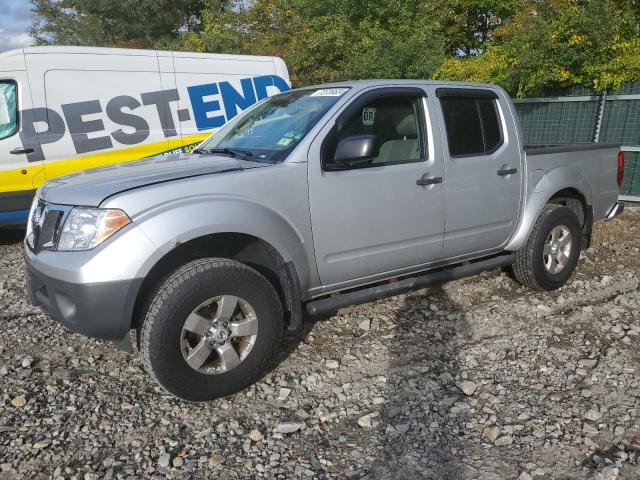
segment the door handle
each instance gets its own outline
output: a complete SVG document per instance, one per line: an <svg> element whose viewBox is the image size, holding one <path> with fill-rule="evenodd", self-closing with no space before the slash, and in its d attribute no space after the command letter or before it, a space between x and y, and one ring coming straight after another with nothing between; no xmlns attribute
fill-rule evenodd
<svg viewBox="0 0 640 480"><path fill-rule="evenodd" d="M12 154L26 154L33 153L35 149L31 148L15 148L9 152Z"/></svg>
<svg viewBox="0 0 640 480"><path fill-rule="evenodd" d="M416 181L416 184L420 186L434 185L442 182L442 177L434 177L428 178L422 177Z"/></svg>
<svg viewBox="0 0 640 480"><path fill-rule="evenodd" d="M517 173L517 168L509 168L505 169L501 169L497 171L497 174L500 176L505 176Z"/></svg>

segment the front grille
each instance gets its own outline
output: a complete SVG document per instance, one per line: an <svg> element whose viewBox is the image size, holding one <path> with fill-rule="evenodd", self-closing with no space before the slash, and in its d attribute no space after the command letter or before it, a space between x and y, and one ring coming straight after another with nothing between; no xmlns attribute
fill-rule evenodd
<svg viewBox="0 0 640 480"><path fill-rule="evenodd" d="M61 205L50 204L42 200L39 200L29 220L31 232L27 240L27 244L36 254L43 250L52 250L56 248L64 221L72 207Z"/></svg>
<svg viewBox="0 0 640 480"><path fill-rule="evenodd" d="M64 212L57 210L52 210L48 209L41 227L39 233L36 243L36 253L44 249L50 249L54 248L57 242L57 237L59 232L60 222Z"/></svg>

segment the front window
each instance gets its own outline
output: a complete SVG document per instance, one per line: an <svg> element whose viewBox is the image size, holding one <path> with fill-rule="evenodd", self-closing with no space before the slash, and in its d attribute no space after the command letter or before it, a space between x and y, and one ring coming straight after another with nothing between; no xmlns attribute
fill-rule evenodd
<svg viewBox="0 0 640 480"><path fill-rule="evenodd" d="M361 135L375 135L378 139L380 147L378 155L364 166L378 166L414 162L423 160L424 142L422 138L420 97L400 96L383 96L374 99L364 105L352 114L346 121L338 134L336 144L346 138Z"/></svg>
<svg viewBox="0 0 640 480"><path fill-rule="evenodd" d="M230 129L224 128L199 147L200 151L218 151L226 149L237 152L248 160L273 163L282 161L349 88L343 87L335 88L307 89L287 92L271 97L244 113L235 121Z"/></svg>
<svg viewBox="0 0 640 480"><path fill-rule="evenodd" d="M15 82L9 81L0 81L0 140L11 136L16 133L18 127L17 122L17 104L16 95L17 87Z"/></svg>

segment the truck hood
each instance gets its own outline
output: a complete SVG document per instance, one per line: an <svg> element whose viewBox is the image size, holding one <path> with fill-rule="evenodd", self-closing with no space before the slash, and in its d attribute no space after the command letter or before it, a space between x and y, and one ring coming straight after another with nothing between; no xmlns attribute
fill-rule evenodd
<svg viewBox="0 0 640 480"><path fill-rule="evenodd" d="M190 177L263 167L270 164L239 160L223 156L190 154L171 155L151 157L135 161L101 167L75 173L52 180L44 184L40 190L40 198L50 203L79 206L97 206L107 198L121 192L146 186Z"/></svg>

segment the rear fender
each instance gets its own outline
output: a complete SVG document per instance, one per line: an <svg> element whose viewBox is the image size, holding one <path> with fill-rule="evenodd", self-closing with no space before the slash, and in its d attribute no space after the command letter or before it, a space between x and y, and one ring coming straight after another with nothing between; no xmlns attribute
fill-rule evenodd
<svg viewBox="0 0 640 480"><path fill-rule="evenodd" d="M592 205L593 200L591 187L585 177L578 169L571 167L558 167L546 172L537 169L530 172L528 180L527 196L521 221L515 233L506 245L505 250L510 251L520 250L525 244L542 209L556 193L569 188L577 190L584 198L588 205Z"/></svg>

